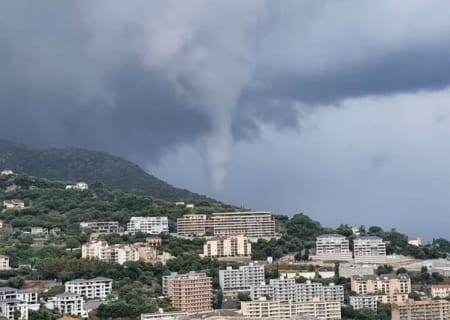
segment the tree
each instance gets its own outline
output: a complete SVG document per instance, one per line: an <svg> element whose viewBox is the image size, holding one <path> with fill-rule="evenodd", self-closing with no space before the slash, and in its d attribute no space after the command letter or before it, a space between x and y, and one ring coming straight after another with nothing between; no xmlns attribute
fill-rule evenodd
<svg viewBox="0 0 450 320"><path fill-rule="evenodd" d="M410 292L408 295L408 298L413 299L415 301L420 301L421 299L420 295L417 292L413 291L414 292Z"/></svg>
<svg viewBox="0 0 450 320"><path fill-rule="evenodd" d="M74 248L78 248L80 247L80 243L79 240L73 237L71 237L67 239L65 243L66 247L70 249L70 251L73 251Z"/></svg>
<svg viewBox="0 0 450 320"><path fill-rule="evenodd" d="M390 265L389 265L386 264L382 266L378 266L377 271L377 273L378 275L387 274L391 273L393 271L393 267Z"/></svg>
<svg viewBox="0 0 450 320"><path fill-rule="evenodd" d="M408 272L405 268L401 267L402 268L397 269L396 273L397 275L400 274L407 274Z"/></svg>

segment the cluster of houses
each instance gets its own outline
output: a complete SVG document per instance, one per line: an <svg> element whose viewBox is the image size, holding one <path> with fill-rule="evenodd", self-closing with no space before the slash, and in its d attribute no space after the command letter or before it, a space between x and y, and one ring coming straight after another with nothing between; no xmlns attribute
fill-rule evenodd
<svg viewBox="0 0 450 320"><path fill-rule="evenodd" d="M112 292L113 279L98 277L96 278L87 280L83 279L77 279L65 282L65 292L54 296L45 301L38 298L38 293L32 290L20 290L8 287L0 287L0 316L10 320L28 320L29 315L29 311L37 311L43 305L51 310L55 310L62 314L86 318L89 310L85 309L85 302L90 301L105 301Z"/></svg>

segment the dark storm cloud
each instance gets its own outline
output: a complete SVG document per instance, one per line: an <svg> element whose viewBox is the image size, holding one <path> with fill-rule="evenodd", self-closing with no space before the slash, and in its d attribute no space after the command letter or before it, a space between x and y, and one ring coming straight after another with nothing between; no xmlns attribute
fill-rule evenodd
<svg viewBox="0 0 450 320"><path fill-rule="evenodd" d="M450 83L449 35L445 10L434 11L446 4L442 1L433 1L435 6L416 1L387 5L373 2L347 1L338 2L294 1L275 2L267 1L224 1L208 2L193 0L188 2L170 1L130 1L119 3L105 1L49 2L17 1L0 3L0 137L38 145L70 145L104 150L140 161L147 160L155 161L178 146L194 144L206 137L214 137L205 142L210 170L219 172L215 179L220 183L230 157L231 131L234 139L254 139L260 132L259 123L271 123L278 129L298 126L299 106L312 107L319 104L334 104L346 98L372 94L386 94L444 87Z"/></svg>

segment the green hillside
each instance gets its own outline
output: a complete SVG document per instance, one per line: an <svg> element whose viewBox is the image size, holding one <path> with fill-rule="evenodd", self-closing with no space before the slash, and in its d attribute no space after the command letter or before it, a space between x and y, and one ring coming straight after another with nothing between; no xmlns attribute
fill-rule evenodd
<svg viewBox="0 0 450 320"><path fill-rule="evenodd" d="M37 149L0 140L0 171L5 168L43 178L73 181L84 181L90 183L100 182L112 188L125 190L133 193L151 196L169 201L203 201L214 202L215 200L183 189L177 188L147 173L137 165L131 162L104 152L93 151L81 149L66 148Z"/></svg>

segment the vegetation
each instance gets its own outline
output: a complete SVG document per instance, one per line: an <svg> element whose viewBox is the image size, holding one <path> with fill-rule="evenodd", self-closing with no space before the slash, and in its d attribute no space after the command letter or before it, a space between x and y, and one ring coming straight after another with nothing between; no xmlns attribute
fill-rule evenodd
<svg viewBox="0 0 450 320"><path fill-rule="evenodd" d="M90 183L101 183L113 189L119 189L138 194L151 196L169 201L183 201L216 203L213 199L182 189L177 188L145 172L142 168L131 162L115 156L102 152L70 148L35 149L22 145L0 140L0 161L2 167L44 178L60 180L77 181L84 181Z"/></svg>

